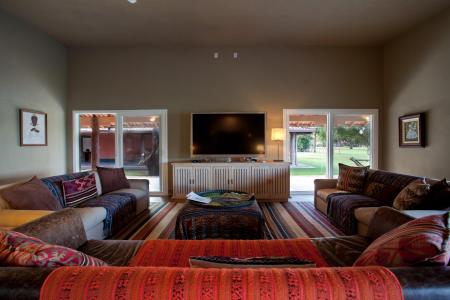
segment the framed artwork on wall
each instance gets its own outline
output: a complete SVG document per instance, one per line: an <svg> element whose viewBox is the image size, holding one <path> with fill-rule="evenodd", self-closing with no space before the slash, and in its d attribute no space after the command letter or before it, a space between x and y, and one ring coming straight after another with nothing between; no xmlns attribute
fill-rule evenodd
<svg viewBox="0 0 450 300"><path fill-rule="evenodd" d="M20 146L47 146L47 113L37 111L24 109L20 109Z"/></svg>
<svg viewBox="0 0 450 300"><path fill-rule="evenodd" d="M418 113L406 115L399 117L399 147L425 147L424 113Z"/></svg>

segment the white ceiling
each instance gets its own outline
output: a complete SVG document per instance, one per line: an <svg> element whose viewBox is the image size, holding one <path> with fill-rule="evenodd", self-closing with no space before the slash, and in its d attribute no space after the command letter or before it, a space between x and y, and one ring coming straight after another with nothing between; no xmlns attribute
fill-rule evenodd
<svg viewBox="0 0 450 300"><path fill-rule="evenodd" d="M195 46L204 46L307 45L323 45L336 46L359 45L379 45L442 11L450 6L450 0L177 0L139 0L133 6L125 0L0 0L1 9L28 22L68 46L129 45L138 45L145 44L159 46L184 45Z"/></svg>

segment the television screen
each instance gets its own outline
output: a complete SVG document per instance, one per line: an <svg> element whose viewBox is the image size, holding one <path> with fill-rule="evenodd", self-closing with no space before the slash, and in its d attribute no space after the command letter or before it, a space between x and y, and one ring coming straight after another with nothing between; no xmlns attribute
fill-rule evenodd
<svg viewBox="0 0 450 300"><path fill-rule="evenodd" d="M256 156L265 154L265 113L211 113L207 114L195 113L191 117L191 150L192 156Z"/></svg>

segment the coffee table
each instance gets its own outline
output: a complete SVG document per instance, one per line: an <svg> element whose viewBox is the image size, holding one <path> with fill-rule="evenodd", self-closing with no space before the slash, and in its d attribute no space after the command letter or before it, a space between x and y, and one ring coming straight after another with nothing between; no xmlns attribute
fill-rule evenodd
<svg viewBox="0 0 450 300"><path fill-rule="evenodd" d="M206 197L213 195L211 204L207 205L190 201L182 208L177 217L176 224L176 238L179 239L201 240L206 239L264 239L264 219L259 206L254 198L246 201L239 201L222 197L222 195L229 193L244 193L235 191L215 190L213 191L207 191L199 194Z"/></svg>

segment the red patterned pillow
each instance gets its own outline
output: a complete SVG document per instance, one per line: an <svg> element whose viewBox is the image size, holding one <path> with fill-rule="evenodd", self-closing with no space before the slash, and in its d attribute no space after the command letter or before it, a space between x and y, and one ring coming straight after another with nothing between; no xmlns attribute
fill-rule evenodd
<svg viewBox="0 0 450 300"><path fill-rule="evenodd" d="M369 167L353 167L349 166L339 163L339 173L337 185L337 189L347 191L353 193L362 193L367 175Z"/></svg>
<svg viewBox="0 0 450 300"><path fill-rule="evenodd" d="M48 244L39 239L22 234L17 232L0 230L0 265L7 266L24 266L48 267L73 266L106 266L107 264L103 261L67 247Z"/></svg>
<svg viewBox="0 0 450 300"><path fill-rule="evenodd" d="M368 248L364 251L354 264L356 266L380 265L389 267L436 265L446 266L449 262L450 256L449 233L449 212L441 215L434 215L421 218L411 221L383 235L370 244Z"/></svg>
<svg viewBox="0 0 450 300"><path fill-rule="evenodd" d="M97 197L98 193L97 189L96 182L95 174L90 174L90 175L76 179L65 181L62 182L64 198L67 207L74 207L87 200Z"/></svg>

